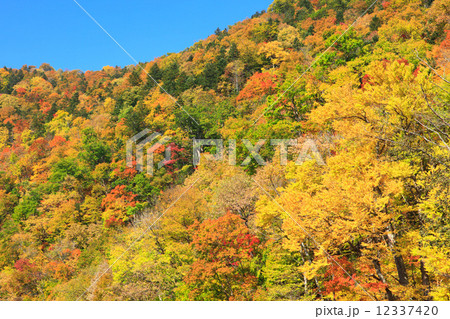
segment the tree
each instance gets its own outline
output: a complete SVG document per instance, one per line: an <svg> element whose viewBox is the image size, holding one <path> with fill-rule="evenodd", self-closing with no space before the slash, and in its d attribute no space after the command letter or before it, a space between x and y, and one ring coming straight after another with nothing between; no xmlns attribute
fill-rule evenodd
<svg viewBox="0 0 450 319"><path fill-rule="evenodd" d="M283 49L282 45L283 44L278 41L270 41L272 42L265 43L261 45L259 50L258 53L263 55L272 62L272 67L275 68L275 66L279 67L281 63L287 60L289 54Z"/></svg>
<svg viewBox="0 0 450 319"><path fill-rule="evenodd" d="M283 48L294 48L296 40L297 41L299 41L300 35L300 34L297 29L293 27L288 25L284 25L281 29L281 25L280 27L280 32L278 33L277 40L282 44Z"/></svg>
<svg viewBox="0 0 450 319"><path fill-rule="evenodd" d="M258 280L256 274L256 269L259 250L259 239L248 231L243 220L237 216L229 213L215 220L207 220L195 227L192 244L197 254L197 259L193 264L190 271L185 279L190 298L197 300L251 300L256 290Z"/></svg>
<svg viewBox="0 0 450 319"><path fill-rule="evenodd" d="M246 100L253 100L260 99L267 95L274 93L276 85L276 81L277 77L269 72L263 73L255 73L247 82L245 86L238 95L236 99L237 101Z"/></svg>
<svg viewBox="0 0 450 319"><path fill-rule="evenodd" d="M268 99L266 116L273 117L278 119L288 117L296 121L301 121L305 119L305 114L311 111L314 107L323 101L321 94L316 82L312 79L304 78L299 79L289 78L280 86L280 94L269 96Z"/></svg>
<svg viewBox="0 0 450 319"><path fill-rule="evenodd" d="M241 82L243 81L244 71L245 65L239 60L235 60L237 61L232 62L227 65L225 70L225 74L233 84L234 88L235 94L238 94L240 90L241 86Z"/></svg>
<svg viewBox="0 0 450 319"><path fill-rule="evenodd" d="M163 75L162 72L159 67L157 63L155 62L150 69L149 75L156 81L159 82L162 78ZM154 81L152 79L148 79L149 82L150 80L153 86Z"/></svg>
<svg viewBox="0 0 450 319"><path fill-rule="evenodd" d="M125 185L119 185L114 188L102 201L103 214L104 226L108 228L123 225L130 220L130 217L136 213L140 206L139 203L134 199L138 196L132 193L125 190Z"/></svg>
<svg viewBox="0 0 450 319"><path fill-rule="evenodd" d="M306 255L315 257L310 262L318 265L313 275L305 275L310 279L319 276L319 271L328 262L330 266L335 262L329 256L342 252L361 257L353 263L360 267L357 274L364 277L364 284L375 283L371 276L376 274L372 263L380 258L382 262L393 262L397 253L397 247L390 246L383 239L387 230L398 216L396 211L409 209L396 206L403 190L401 178L407 176L410 171L405 163L391 163L378 160L373 150L374 145L362 147L345 143L339 150L337 155L328 159L326 168L320 169L311 162L293 168L286 177L296 181L288 185L277 200L288 213L288 215L269 199L264 199L265 206L258 204L259 218L267 220L266 214L274 215L272 210L279 211L283 219L283 231L287 238L283 243L285 248L293 252L305 250ZM350 292L351 297L342 292L341 298L367 298L364 290L356 288ZM306 262L302 269L306 273L309 266ZM370 292L381 294L380 290ZM329 228L336 230L330 234Z"/></svg>
<svg viewBox="0 0 450 319"><path fill-rule="evenodd" d="M162 71L162 80L164 89L170 94L173 95L177 96L179 93L177 89L176 80L179 74L179 64L175 61L174 61Z"/></svg>
<svg viewBox="0 0 450 319"><path fill-rule="evenodd" d="M256 197L252 189L252 184L250 179L244 175L235 175L230 178L222 180L217 187L216 192L216 199L218 208L224 212L228 211L234 214L241 216L247 223L251 214L253 211L254 204L256 200Z"/></svg>
<svg viewBox="0 0 450 319"><path fill-rule="evenodd" d="M440 172L440 165L448 162L448 151L446 135L448 128L446 111L441 99L435 98L443 92L434 86L427 71L419 69L404 60L391 62L387 61L374 63L361 89L355 89L355 85L350 83L344 88L330 92L329 102L312 112L311 117L316 124L324 125L349 140L359 140L372 144L378 157L395 158L391 162L408 166L402 170L406 174L403 178L403 190L401 194L405 203L395 203L392 209L400 214L390 222L387 248L394 262L388 269L397 273L398 282L393 283L383 276L377 275L381 282L388 285L386 292L390 298L412 294L426 298L432 281L441 281L445 275L441 273L434 278L429 276L429 272L433 272L440 259L429 258L428 253L438 255L443 253L441 244L448 241L448 236L438 236L443 240L435 245L430 245L419 254L422 238L431 238L444 230L436 224L435 217L445 219L447 207L441 199L446 197L440 185L439 178L432 172ZM444 298L448 292L436 289L436 299ZM382 274L381 263L375 262L374 266L378 274ZM428 182L432 175L435 187L442 190L437 192ZM422 286L415 289L412 283L421 282ZM427 213L417 209L417 205L424 208ZM423 227L423 219L428 220L427 226ZM428 187L416 187L418 182ZM414 260L408 266L404 260ZM405 252L406 256L399 255L399 251ZM426 266L428 259L431 265Z"/></svg>
<svg viewBox="0 0 450 319"><path fill-rule="evenodd" d="M80 158L93 167L101 163L105 163L110 162L111 158L111 152L108 146L103 143L98 139L97 135L92 128L88 128L83 131L82 144L83 151L80 154Z"/></svg>
<svg viewBox="0 0 450 319"><path fill-rule="evenodd" d="M271 18L268 18L270 19L266 22L260 24L252 30L252 35L254 39L257 43L266 42L270 42L276 40L278 33L278 26L276 22Z"/></svg>
<svg viewBox="0 0 450 319"><path fill-rule="evenodd" d="M235 42L232 42L230 48L228 52L228 59L229 61L233 61L239 58L239 52L237 46Z"/></svg>
<svg viewBox="0 0 450 319"><path fill-rule="evenodd" d="M216 89L219 79L219 75L220 77L219 71L215 64L211 63L206 63L205 67L199 80L199 83L206 89Z"/></svg>
<svg viewBox="0 0 450 319"><path fill-rule="evenodd" d="M140 67L136 67L136 68L129 76L128 80L131 86L137 86L141 85L142 81L140 77L141 73L142 73L142 69Z"/></svg>

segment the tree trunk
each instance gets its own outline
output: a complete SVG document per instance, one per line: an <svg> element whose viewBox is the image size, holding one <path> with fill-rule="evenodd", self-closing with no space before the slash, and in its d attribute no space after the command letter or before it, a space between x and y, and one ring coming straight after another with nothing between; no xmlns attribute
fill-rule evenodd
<svg viewBox="0 0 450 319"><path fill-rule="evenodd" d="M398 275L400 284L404 286L407 286L409 283L406 268L403 259L401 255L398 255L394 257L394 258L396 265Z"/></svg>
<svg viewBox="0 0 450 319"><path fill-rule="evenodd" d="M429 276L424 266L424 263L421 259L420 263L420 267L421 275L422 285L426 287L425 291L425 295L428 296L428 294L430 287L430 283Z"/></svg>
<svg viewBox="0 0 450 319"><path fill-rule="evenodd" d="M395 247L395 239L394 230L392 225L389 225L388 230L388 232L386 236L386 239L389 245L389 247L394 255L394 260L396 265L398 276L399 283L404 286L407 286L409 283L406 268L404 262L404 261L401 255L397 254Z"/></svg>
<svg viewBox="0 0 450 319"><path fill-rule="evenodd" d="M382 283L386 284L386 281L381 271L381 268L379 260L374 259L373 262L376 273L378 278ZM389 301L394 301L395 299L394 295L392 293L389 289L388 287L385 288L386 294L386 296Z"/></svg>

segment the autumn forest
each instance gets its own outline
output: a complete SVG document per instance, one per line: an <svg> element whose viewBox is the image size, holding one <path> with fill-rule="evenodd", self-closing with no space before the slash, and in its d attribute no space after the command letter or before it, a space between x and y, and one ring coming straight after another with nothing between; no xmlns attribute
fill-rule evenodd
<svg viewBox="0 0 450 319"><path fill-rule="evenodd" d="M106 66L100 71L56 70L49 64L0 69L0 300L107 300L111 301L222 300L450 300L450 6L447 0L274 0L270 7L215 33L180 52L125 67ZM215 146L204 146L198 166L193 163L193 139L205 139L247 141L295 139L299 144L287 148L287 163L282 163L280 148L267 143L258 150L266 165L260 165L241 142L236 145L236 165L214 159ZM165 162L151 174L127 164L127 140L146 129L171 139L154 151L155 162ZM325 163L310 155L299 165L295 160L303 142L313 140ZM170 146L170 158L164 160L165 150Z"/></svg>

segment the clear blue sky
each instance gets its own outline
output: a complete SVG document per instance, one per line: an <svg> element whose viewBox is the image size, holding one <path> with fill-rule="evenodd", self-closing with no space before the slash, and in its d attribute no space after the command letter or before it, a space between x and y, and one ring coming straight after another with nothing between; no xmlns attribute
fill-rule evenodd
<svg viewBox="0 0 450 319"><path fill-rule="evenodd" d="M134 63L72 0L0 0L0 67L20 68L24 64L38 66L44 62L49 63L56 69L100 70L104 65L123 66ZM77 0L137 61L150 61L169 52L178 52L213 33L218 26L222 29L251 16L255 12L267 9L272 0L170 0L166 1L146 0Z"/></svg>

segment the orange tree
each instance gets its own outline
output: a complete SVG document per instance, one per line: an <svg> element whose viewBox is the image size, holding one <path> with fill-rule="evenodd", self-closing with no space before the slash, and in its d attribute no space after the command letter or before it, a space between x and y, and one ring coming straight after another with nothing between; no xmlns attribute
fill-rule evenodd
<svg viewBox="0 0 450 319"><path fill-rule="evenodd" d="M259 239L250 233L243 219L236 215L229 213L215 220L207 220L200 224L192 225L193 237L192 245L195 250L197 257L184 280L186 284L188 298L192 300L251 300L256 290L258 282L258 267L261 255L260 251L261 245Z"/></svg>

